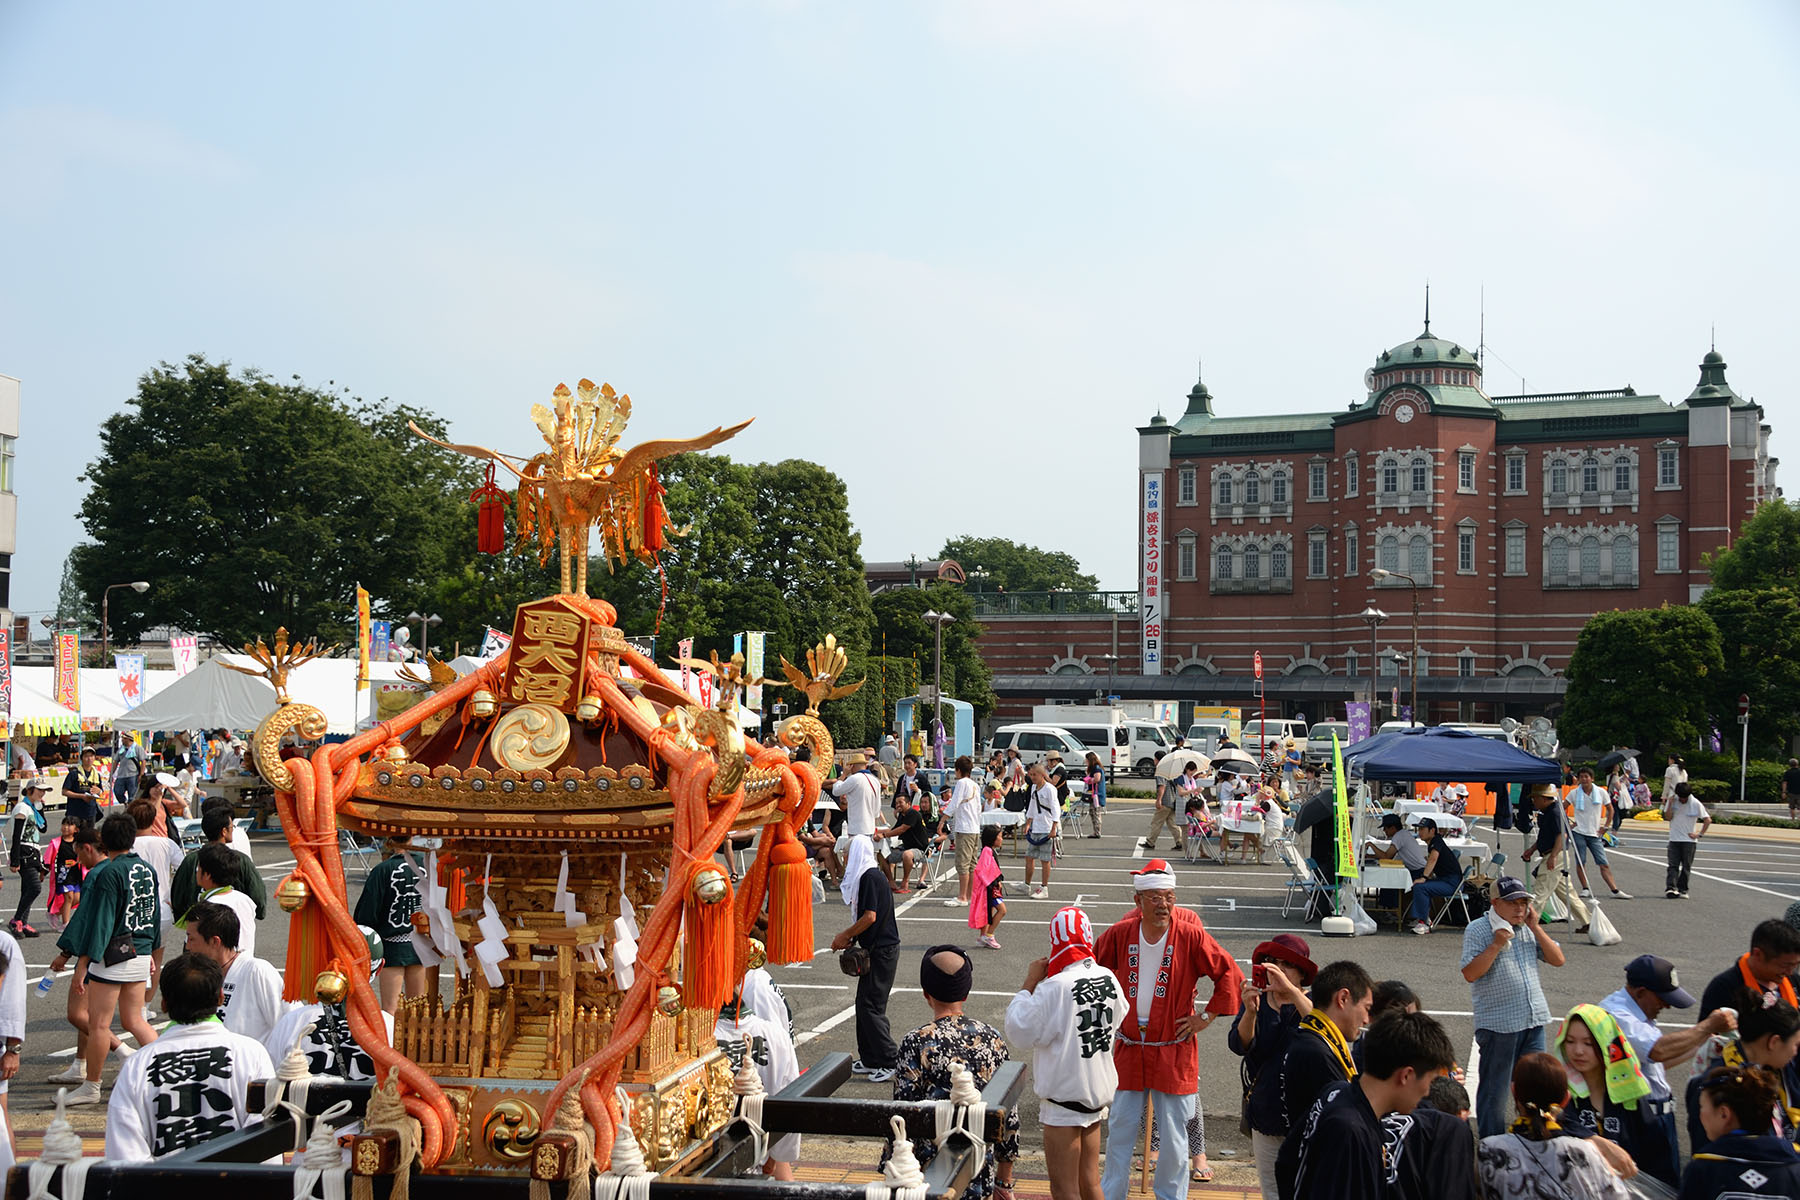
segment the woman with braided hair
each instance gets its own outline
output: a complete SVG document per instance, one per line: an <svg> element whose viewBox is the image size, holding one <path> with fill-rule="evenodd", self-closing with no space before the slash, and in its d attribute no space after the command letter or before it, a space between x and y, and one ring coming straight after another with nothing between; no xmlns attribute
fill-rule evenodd
<svg viewBox="0 0 1800 1200"><path fill-rule="evenodd" d="M1512 1075L1512 1094L1518 1115L1509 1132L1482 1138L1478 1151L1480 1174L1487 1193L1494 1200L1542 1200L1547 1197L1567 1197L1571 1200L1628 1200L1630 1193L1596 1146L1564 1130L1559 1119L1569 1094L1568 1077L1562 1061L1542 1052L1520 1056Z"/></svg>

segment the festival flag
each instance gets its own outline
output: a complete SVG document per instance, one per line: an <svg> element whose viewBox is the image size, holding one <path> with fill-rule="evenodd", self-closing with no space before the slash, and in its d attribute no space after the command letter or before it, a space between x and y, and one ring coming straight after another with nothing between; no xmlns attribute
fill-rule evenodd
<svg viewBox="0 0 1800 1200"><path fill-rule="evenodd" d="M372 620L370 624L371 648L371 657L376 661L388 662L391 654L391 639L392 625L391 621Z"/></svg>
<svg viewBox="0 0 1800 1200"><path fill-rule="evenodd" d="M193 635L172 636L169 642L173 666L178 678L183 677L195 668L197 657L197 637Z"/></svg>
<svg viewBox="0 0 1800 1200"><path fill-rule="evenodd" d="M678 656L682 661L680 667L680 686L682 691L691 695L693 691L691 684L692 667L688 666L686 660L691 659L694 651L694 639L692 636L678 640Z"/></svg>
<svg viewBox="0 0 1800 1200"><path fill-rule="evenodd" d="M11 716L12 687L11 632L10 628L0 627L0 725L9 725Z"/></svg>
<svg viewBox="0 0 1800 1200"><path fill-rule="evenodd" d="M143 701L144 673L145 659L143 653L133 654L116 654L115 658L120 694L128 710L136 708Z"/></svg>
<svg viewBox="0 0 1800 1200"><path fill-rule="evenodd" d="M764 665L766 632L748 632L746 636L747 647L746 652L745 675L748 680L762 677ZM760 711L763 701L763 687L759 684L747 686L745 702L750 709Z"/></svg>
<svg viewBox="0 0 1800 1200"><path fill-rule="evenodd" d="M371 628L370 594L358 584L356 591L358 649L358 675L357 688L358 692L366 689L370 684Z"/></svg>
<svg viewBox="0 0 1800 1200"><path fill-rule="evenodd" d="M511 644L511 635L498 630L491 626L487 626L479 655L484 660L494 658L508 650Z"/></svg>
<svg viewBox="0 0 1800 1200"><path fill-rule="evenodd" d="M79 711L80 696L79 681L79 632L63 632L55 635L56 657L55 698L58 704L75 711Z"/></svg>
<svg viewBox="0 0 1800 1200"><path fill-rule="evenodd" d="M1350 804L1341 748L1337 734L1333 730L1333 764L1336 799L1335 819L1337 848L1337 873L1340 878L1359 878L1358 856L1352 838Z"/></svg>

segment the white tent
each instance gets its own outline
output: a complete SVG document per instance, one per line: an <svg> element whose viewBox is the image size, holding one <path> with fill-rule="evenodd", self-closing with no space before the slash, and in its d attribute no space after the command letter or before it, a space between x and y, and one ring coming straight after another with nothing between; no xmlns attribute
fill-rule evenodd
<svg viewBox="0 0 1800 1200"><path fill-rule="evenodd" d="M12 681L12 702L8 722L14 732L41 736L56 733L74 733L80 731L80 714L58 703L54 698L54 672L52 668L15 668Z"/></svg>
<svg viewBox="0 0 1800 1200"><path fill-rule="evenodd" d="M252 729L277 708L274 689L265 679L227 669L225 662L255 668L257 661L241 654L221 654L200 664L187 675L169 684L134 710L113 719L114 728L135 730ZM353 659L316 659L301 666L289 674L288 691L294 701L310 705L325 713L330 733L354 733L360 708L356 682L357 662ZM399 664L371 663L371 676L377 680L397 678Z"/></svg>

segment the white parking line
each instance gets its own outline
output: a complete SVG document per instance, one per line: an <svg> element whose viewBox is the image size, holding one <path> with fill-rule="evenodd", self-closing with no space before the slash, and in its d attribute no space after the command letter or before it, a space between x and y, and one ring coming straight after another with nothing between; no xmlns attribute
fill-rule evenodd
<svg viewBox="0 0 1800 1200"><path fill-rule="evenodd" d="M1788 900L1800 900L1800 895L1781 892L1698 870L1692 870L1691 875ZM1666 863L1660 863L1653 859L1614 849L1614 854L1652 865L1666 867Z"/></svg>

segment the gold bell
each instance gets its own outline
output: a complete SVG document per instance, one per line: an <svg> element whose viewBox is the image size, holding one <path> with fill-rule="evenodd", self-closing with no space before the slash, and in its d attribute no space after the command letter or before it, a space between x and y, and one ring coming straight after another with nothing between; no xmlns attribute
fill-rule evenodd
<svg viewBox="0 0 1800 1200"><path fill-rule="evenodd" d="M760 969L766 965L767 959L766 949L764 944L760 939L748 938L749 948L747 959L747 969L752 970Z"/></svg>
<svg viewBox="0 0 1800 1200"><path fill-rule="evenodd" d="M596 695L585 696L578 702L575 712L577 719L587 723L598 719L601 709L601 701Z"/></svg>
<svg viewBox="0 0 1800 1200"><path fill-rule="evenodd" d="M289 873L276 888L275 895L278 905L283 911L291 914L298 911L305 906L310 896L310 890L304 879L298 873Z"/></svg>
<svg viewBox="0 0 1800 1200"><path fill-rule="evenodd" d="M470 716L479 719L490 718L496 714L498 706L498 699L494 692L484 689L480 689L473 692L470 697L468 708Z"/></svg>
<svg viewBox="0 0 1800 1200"><path fill-rule="evenodd" d="M331 1004L341 1003L348 994L349 982L345 975L334 969L327 969L317 976L315 982L315 992L320 1002Z"/></svg>
<svg viewBox="0 0 1800 1200"><path fill-rule="evenodd" d="M680 989L674 986L666 985L658 990L658 1010L669 1017L677 1017L684 1011L685 1007Z"/></svg>
<svg viewBox="0 0 1800 1200"><path fill-rule="evenodd" d="M697 873L691 886L692 896L700 903L708 906L715 905L727 899L730 891L728 880L724 873L716 867L707 867Z"/></svg>
<svg viewBox="0 0 1800 1200"><path fill-rule="evenodd" d="M387 744L382 751L382 758L391 763L404 763L408 761L409 755L405 747L400 742L396 741Z"/></svg>

